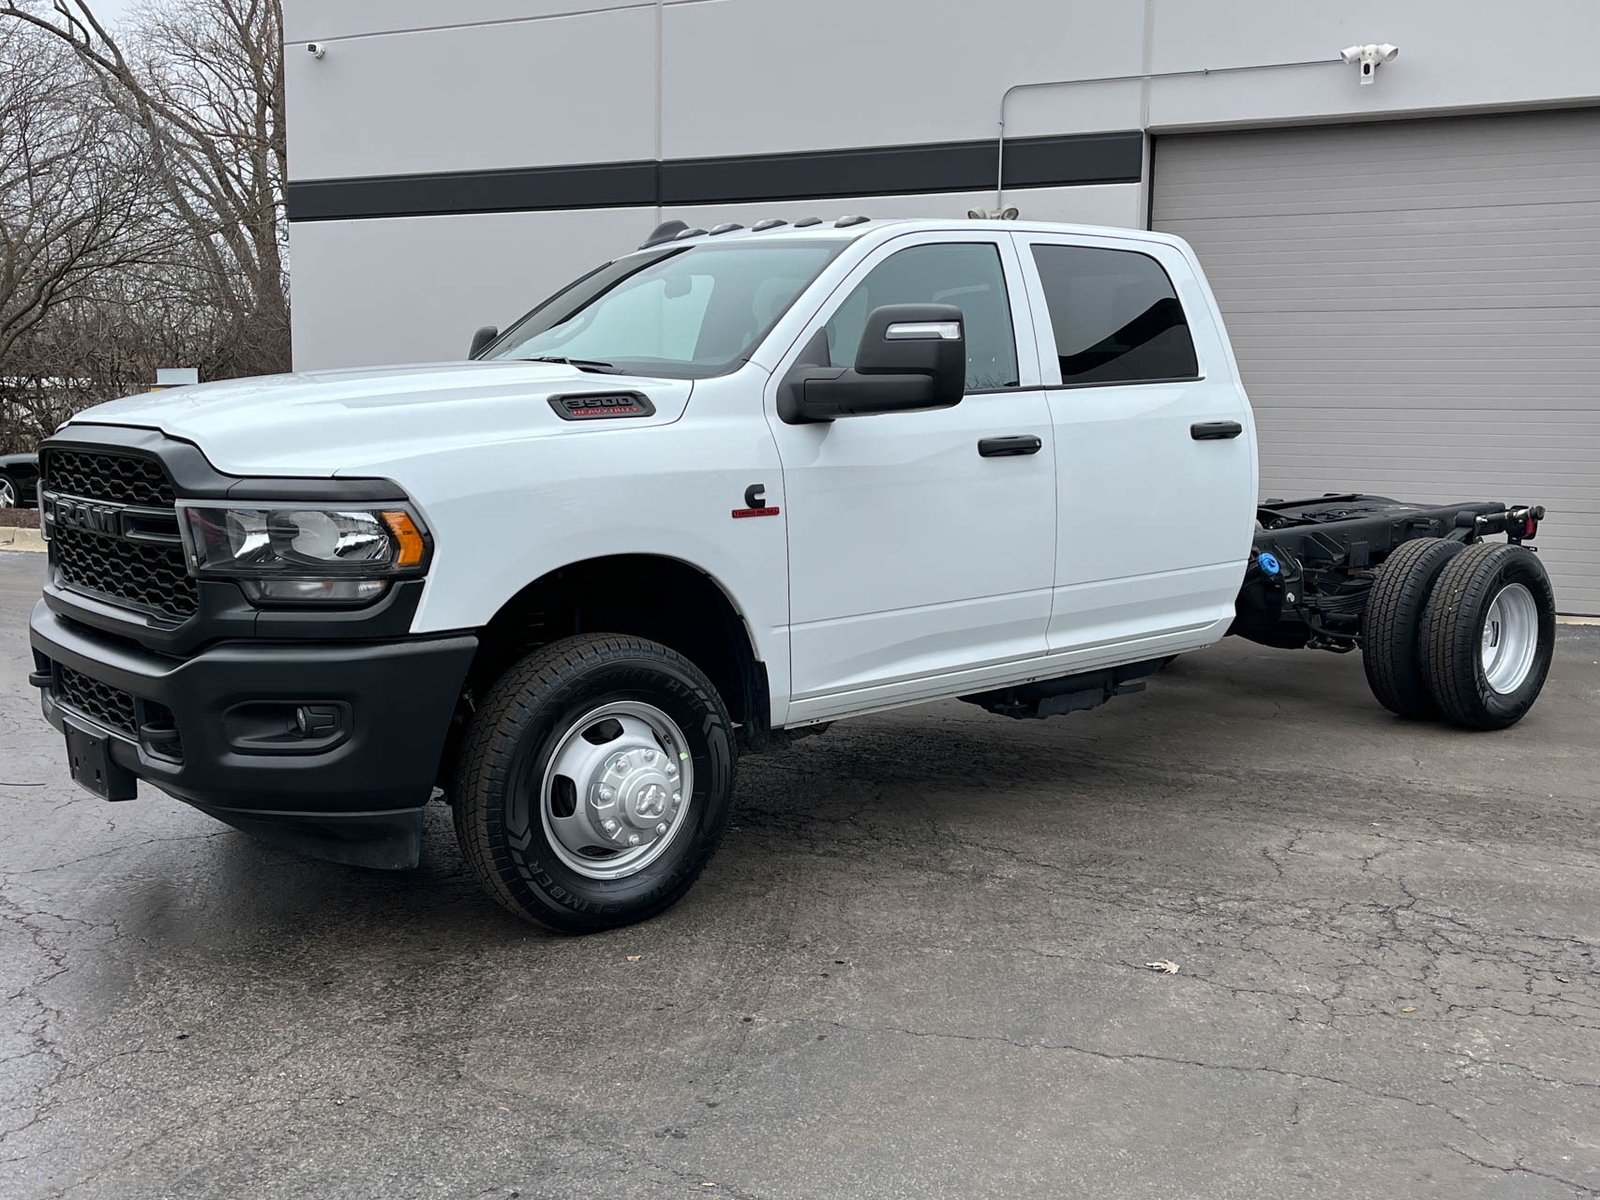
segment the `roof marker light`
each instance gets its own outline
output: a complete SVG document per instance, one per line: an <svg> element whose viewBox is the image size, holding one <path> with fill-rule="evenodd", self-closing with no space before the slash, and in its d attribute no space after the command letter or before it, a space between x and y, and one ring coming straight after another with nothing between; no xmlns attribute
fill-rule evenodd
<svg viewBox="0 0 1600 1200"><path fill-rule="evenodd" d="M686 222L679 220L668 220L658 225L649 237L640 245L639 249L643 249L672 240L676 236L687 227Z"/></svg>

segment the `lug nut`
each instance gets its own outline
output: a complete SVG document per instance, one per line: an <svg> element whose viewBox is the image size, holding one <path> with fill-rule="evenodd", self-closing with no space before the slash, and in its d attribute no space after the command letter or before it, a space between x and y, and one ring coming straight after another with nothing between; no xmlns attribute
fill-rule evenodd
<svg viewBox="0 0 1600 1200"><path fill-rule="evenodd" d="M630 834L627 840L630 846L637 846L641 844L641 839L640 834Z"/></svg>
<svg viewBox="0 0 1600 1200"><path fill-rule="evenodd" d="M669 763L666 767L665 770L666 775L670 778L675 778L678 774L678 770L677 766Z"/></svg>
<svg viewBox="0 0 1600 1200"><path fill-rule="evenodd" d="M656 752L649 750L643 751L643 760L646 764L650 764L654 763L656 756Z"/></svg>
<svg viewBox="0 0 1600 1200"><path fill-rule="evenodd" d="M602 802L610 802L614 799L615 795L614 789L608 786L602 786L599 790L599 796Z"/></svg>
<svg viewBox="0 0 1600 1200"><path fill-rule="evenodd" d="M664 835L667 831L668 827L666 823L659 823L656 827L655 832L659 835Z"/></svg>
<svg viewBox="0 0 1600 1200"><path fill-rule="evenodd" d="M618 822L612 819L608 819L603 822L603 827L607 833L615 833L618 828Z"/></svg>
<svg viewBox="0 0 1600 1200"><path fill-rule="evenodd" d="M673 793L672 800L674 806L680 805L682 801L681 793Z"/></svg>

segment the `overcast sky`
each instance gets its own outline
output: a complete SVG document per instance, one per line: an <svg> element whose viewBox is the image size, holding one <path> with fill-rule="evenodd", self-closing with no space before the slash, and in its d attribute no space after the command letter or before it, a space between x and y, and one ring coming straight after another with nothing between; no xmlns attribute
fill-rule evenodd
<svg viewBox="0 0 1600 1200"><path fill-rule="evenodd" d="M137 0L90 0L90 6L93 12L103 21L110 23L115 23L139 1Z"/></svg>

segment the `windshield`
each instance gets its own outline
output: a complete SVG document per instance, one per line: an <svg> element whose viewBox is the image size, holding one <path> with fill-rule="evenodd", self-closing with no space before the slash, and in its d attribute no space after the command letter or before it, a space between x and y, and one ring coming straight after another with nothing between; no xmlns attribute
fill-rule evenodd
<svg viewBox="0 0 1600 1200"><path fill-rule="evenodd" d="M731 371L743 363L799 295L848 242L841 238L664 247L618 260L580 280L533 311L486 352L485 359L563 359L591 369L689 379L707 378Z"/></svg>

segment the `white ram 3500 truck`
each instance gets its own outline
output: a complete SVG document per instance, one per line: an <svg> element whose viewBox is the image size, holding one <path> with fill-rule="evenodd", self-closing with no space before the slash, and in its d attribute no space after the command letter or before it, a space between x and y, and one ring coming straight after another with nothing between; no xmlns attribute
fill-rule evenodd
<svg viewBox="0 0 1600 1200"><path fill-rule="evenodd" d="M1425 507L1358 495L1258 505L1254 421L1213 295L1186 244L1156 233L1018 223L847 220L685 230L676 223L552 297L505 334L480 330L470 362L230 382L117 401L80 414L43 446L41 501L51 565L31 634L45 716L64 732L72 777L106 799L132 799L138 779L272 842L348 863L401 868L417 862L424 805L443 788L470 867L505 908L559 930L590 931L651 917L688 891L729 826L737 754L768 746L776 732L951 696L1018 718L1073 712L1134 689L1169 658L1237 633L1271 645L1364 651L1374 693L1395 712L1487 729L1512 724L1535 702L1553 653L1554 597L1529 539L1543 511L1488 502Z"/></svg>

